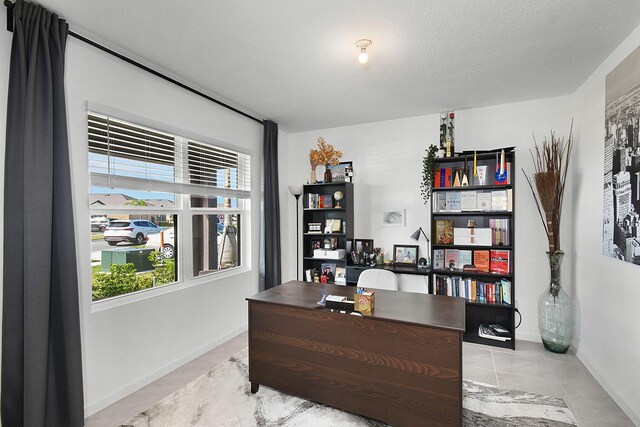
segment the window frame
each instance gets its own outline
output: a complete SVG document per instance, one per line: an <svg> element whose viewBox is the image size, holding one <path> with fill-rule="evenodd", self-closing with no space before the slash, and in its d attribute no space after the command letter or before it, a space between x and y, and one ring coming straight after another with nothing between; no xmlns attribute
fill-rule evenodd
<svg viewBox="0 0 640 427"><path fill-rule="evenodd" d="M120 111L95 103L87 102L85 122L88 126L89 113L107 116L133 124L170 134L184 142L194 142L233 151L246 156L246 160L249 164L247 171L249 186L245 191L246 197L237 197L238 206L233 208L215 207L191 207L190 196L198 194L186 194L175 193L174 207L149 207L133 206L125 208L88 205L88 222L93 215L128 214L135 212L160 212L177 216L175 227L177 236L175 244L177 248L176 262L177 266L177 282L94 301L90 299L91 312L96 312L147 299L195 286L217 282L236 275L251 271L251 228L250 224L253 188L252 173L255 157L251 150L160 123L132 114ZM240 265L222 270L212 271L196 276L193 271L193 236L192 223L194 215L218 215L220 214L238 214L240 218L240 238L238 242ZM187 163L187 156L176 154L175 159ZM89 188L99 186L93 182L89 167ZM85 146L87 159L90 154L88 140ZM118 190L137 189L133 188L114 188ZM91 259L85 259L87 265ZM90 258L90 252L85 256Z"/></svg>

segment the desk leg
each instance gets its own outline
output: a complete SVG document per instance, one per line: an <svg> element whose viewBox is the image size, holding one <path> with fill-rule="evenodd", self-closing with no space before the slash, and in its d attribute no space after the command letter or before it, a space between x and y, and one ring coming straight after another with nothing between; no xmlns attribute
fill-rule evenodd
<svg viewBox="0 0 640 427"><path fill-rule="evenodd" d="M254 394L258 392L259 388L259 384L257 383L251 382L251 386L250 390L252 394Z"/></svg>

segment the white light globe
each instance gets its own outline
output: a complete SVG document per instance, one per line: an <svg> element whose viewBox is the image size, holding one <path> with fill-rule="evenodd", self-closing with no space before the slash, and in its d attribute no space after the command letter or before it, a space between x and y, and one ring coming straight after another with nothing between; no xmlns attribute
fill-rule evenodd
<svg viewBox="0 0 640 427"><path fill-rule="evenodd" d="M364 51L362 51L359 55L358 59L360 63L364 64L365 63L368 61L368 54Z"/></svg>

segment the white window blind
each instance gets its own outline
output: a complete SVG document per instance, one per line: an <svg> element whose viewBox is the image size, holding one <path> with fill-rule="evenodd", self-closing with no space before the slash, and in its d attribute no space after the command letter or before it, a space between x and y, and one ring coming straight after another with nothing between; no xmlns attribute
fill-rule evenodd
<svg viewBox="0 0 640 427"><path fill-rule="evenodd" d="M93 186L136 189L206 196L213 196L249 198L251 188L250 175L250 155L205 143L194 141L103 115L89 112L88 120L89 167Z"/></svg>

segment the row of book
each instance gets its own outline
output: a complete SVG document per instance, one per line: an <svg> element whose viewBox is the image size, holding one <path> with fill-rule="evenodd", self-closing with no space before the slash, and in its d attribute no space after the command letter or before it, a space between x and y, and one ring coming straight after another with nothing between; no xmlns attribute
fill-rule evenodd
<svg viewBox="0 0 640 427"><path fill-rule="evenodd" d="M491 304L511 304L511 280L503 279L493 282L486 282L472 278L465 278L457 276L446 276L434 274L433 291L435 295L442 295L465 298L468 302Z"/></svg>
<svg viewBox="0 0 640 427"><path fill-rule="evenodd" d="M478 335L481 337L498 341L506 341L511 340L512 337L510 332L505 328L500 325L496 324L480 324L478 330Z"/></svg>
<svg viewBox="0 0 640 427"><path fill-rule="evenodd" d="M502 174L497 174L493 172L500 172L500 168L498 164L495 165L495 171L491 171L491 168L487 165L481 165L476 167L476 172L474 175L472 167L436 168L434 176L434 188L469 186L502 185L507 185L511 184L511 162L505 162Z"/></svg>
<svg viewBox="0 0 640 427"><path fill-rule="evenodd" d="M513 202L512 189L503 189L505 190L479 191L474 190L437 192L433 193L433 210L437 213L462 212L491 212L495 211L502 212L513 212Z"/></svg>
<svg viewBox="0 0 640 427"><path fill-rule="evenodd" d="M322 208L333 208L333 195L323 195L310 193L306 195L307 199L305 204L307 208L315 209Z"/></svg>
<svg viewBox="0 0 640 427"><path fill-rule="evenodd" d="M324 283L334 283L340 285L346 285L346 268L337 266L332 263L323 263L319 270L314 268L308 269L305 270L305 279L307 282Z"/></svg>
<svg viewBox="0 0 640 427"><path fill-rule="evenodd" d="M461 270L471 272L477 272L503 274L509 274L511 270L510 265L511 255L511 251L506 249L478 250L448 249L435 249L433 257L433 266L434 270Z"/></svg>
<svg viewBox="0 0 640 427"><path fill-rule="evenodd" d="M455 220L447 219L441 219L435 220L435 230L434 243L442 245L468 245L491 246L506 246L510 245L510 223L510 219L495 219L491 218L489 221L489 228L477 227L455 228Z"/></svg>

